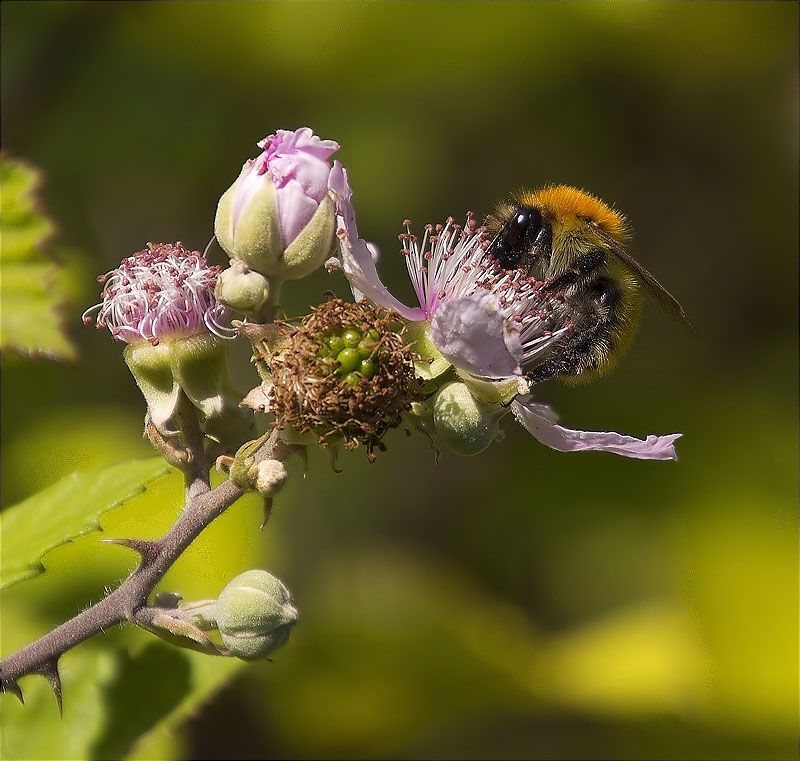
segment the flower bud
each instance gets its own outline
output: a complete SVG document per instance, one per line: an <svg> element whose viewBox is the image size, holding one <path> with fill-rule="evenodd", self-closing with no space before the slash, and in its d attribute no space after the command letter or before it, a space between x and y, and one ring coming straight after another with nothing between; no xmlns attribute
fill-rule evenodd
<svg viewBox="0 0 800 761"><path fill-rule="evenodd" d="M489 405L475 398L465 383L456 381L443 386L437 393L433 400L433 419L436 435L453 452L460 455L475 455L485 450L497 437L499 420L506 414L507 409L499 405Z"/></svg>
<svg viewBox="0 0 800 761"><path fill-rule="evenodd" d="M215 296L220 303L249 316L257 316L262 306L266 303L270 293L269 282L261 273L250 270L244 262L234 259L228 269L222 271L218 277L215 289Z"/></svg>
<svg viewBox="0 0 800 761"><path fill-rule="evenodd" d="M284 463L278 460L267 459L260 462L257 467L257 474L255 484L255 489L261 497L268 498L274 496L285 484L288 478L288 473Z"/></svg>
<svg viewBox="0 0 800 761"><path fill-rule="evenodd" d="M228 583L219 595L216 606L216 624L225 645L235 657L246 659L252 659L264 657L287 641L292 627L297 622L298 614L289 591L279 579L264 570L250 570L241 574Z"/></svg>
<svg viewBox="0 0 800 761"><path fill-rule="evenodd" d="M246 161L238 178L219 200L215 221L215 234L220 244L232 259L241 260L251 269L279 280L303 278L322 264L329 254L334 239L335 225L334 203L327 189L331 167L328 159L340 147L333 141L321 140L307 127L293 131L280 130L257 143L264 151L257 158Z"/></svg>

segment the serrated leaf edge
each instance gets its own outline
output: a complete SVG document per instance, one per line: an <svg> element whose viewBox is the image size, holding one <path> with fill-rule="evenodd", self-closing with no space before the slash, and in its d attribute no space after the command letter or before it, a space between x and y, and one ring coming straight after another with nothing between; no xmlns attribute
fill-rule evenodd
<svg viewBox="0 0 800 761"><path fill-rule="evenodd" d="M50 229L40 238L36 240L34 247L52 269L50 275L51 280L57 278L56 271L64 267L54 256L50 245L52 241L61 231L61 225L46 211L41 196L46 172L28 160L12 156L7 149L1 149L0 154L0 161L16 163L32 173L34 178L32 184L27 190L32 206L50 224ZM68 348L68 353L63 355L57 354L41 349L30 350L14 345L0 346L0 356L12 352L29 359L44 358L54 361L72 363L76 362L78 354L76 345L67 331L68 323L65 312L69 304L68 298L63 293L55 302L54 314L58 329L62 335Z"/></svg>
<svg viewBox="0 0 800 761"><path fill-rule="evenodd" d="M43 561L44 557L53 550L97 531L103 532L99 517L119 507L147 491L148 485L157 479L162 477L170 470L170 466L164 461L162 471L143 482L140 487L134 487L131 493L101 510L97 517L87 521L73 534L46 547L37 559L31 561L28 565L21 568L17 577L5 582L0 582L0 590L5 590L17 584L35 577L47 571ZM80 471L74 471L65 478L77 481ZM12 505L9 510L14 509Z"/></svg>

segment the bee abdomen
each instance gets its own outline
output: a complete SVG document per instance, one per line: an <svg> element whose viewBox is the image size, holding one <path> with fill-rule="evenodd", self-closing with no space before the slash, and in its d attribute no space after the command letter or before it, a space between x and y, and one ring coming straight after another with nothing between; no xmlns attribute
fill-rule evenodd
<svg viewBox="0 0 800 761"><path fill-rule="evenodd" d="M611 367L619 353L618 338L625 319L625 295L616 281L609 277L599 276L572 285L566 298L567 308L574 327L568 339L553 349L550 356L526 375L529 382L536 383L556 377L577 381L590 380Z"/></svg>

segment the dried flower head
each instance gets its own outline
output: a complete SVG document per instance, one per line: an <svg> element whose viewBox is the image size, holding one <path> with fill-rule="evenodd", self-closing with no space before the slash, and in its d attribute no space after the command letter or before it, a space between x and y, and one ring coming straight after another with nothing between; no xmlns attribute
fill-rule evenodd
<svg viewBox="0 0 800 761"><path fill-rule="evenodd" d="M353 449L360 443L367 447L370 461L374 460L373 448L384 449L381 440L386 431L399 425L402 415L421 394L421 381L415 376L411 344L405 339L399 315L387 309L370 305L364 300L355 304L333 298L313 310L289 335L290 346L272 361L271 411L275 414L278 428L288 427L299 433L317 433L323 446L341 437L347 449Z"/></svg>
<svg viewBox="0 0 800 761"><path fill-rule="evenodd" d="M97 328L108 327L114 339L132 343L147 341L156 346L163 338L184 337L207 331L220 335L227 308L218 303L214 295L214 289L221 267L209 266L200 252L187 250L179 241L174 244L160 243L148 243L146 248L123 260L118 268L98 277L98 281L104 284L101 303L89 308L82 317L86 325L92 321L92 313L96 312Z"/></svg>

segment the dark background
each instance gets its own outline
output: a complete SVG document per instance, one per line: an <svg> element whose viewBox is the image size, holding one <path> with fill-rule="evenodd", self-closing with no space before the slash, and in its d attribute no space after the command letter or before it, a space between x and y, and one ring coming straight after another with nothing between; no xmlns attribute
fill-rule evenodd
<svg viewBox="0 0 800 761"><path fill-rule="evenodd" d="M682 431L678 464L631 461L605 454L559 454L541 446L508 418L505 440L476 459L433 458L422 437L388 436L389 451L368 467L362 450L345 456L338 476L315 451L307 480L293 479L264 535L256 507L236 508L196 552L201 573L179 566L168 580L188 597L215 594L227 578L255 564L273 569L295 591L302 617L290 643L269 663L250 665L181 729L153 740L155 757L389 757L784 758L797 756L798 5L794 3L260 3L2 3L2 147L45 170L44 202L60 228L55 252L68 270L71 293L70 331L81 351L76 366L5 356L3 362L3 505L10 505L72 470L151 454L140 437L143 403L109 335L81 327L80 312L98 299L94 278L149 241L176 240L202 250L211 235L216 202L267 133L306 125L343 146L337 157L348 167L362 235L380 244L382 274L397 295L412 300L395 236L407 216L420 225L473 209L481 217L502 194L521 185L563 182L588 189L626 212L636 231L631 251L681 301L700 332L697 340L649 304L634 348L612 377L585 388L541 387L568 427L643 434ZM77 562L80 543L53 554L48 575L10 591L4 602L4 654L100 594L127 566L115 557ZM300 314L329 287L346 296L344 279L320 272L286 290L288 312ZM142 536L174 518L174 493L163 493L159 512Z"/></svg>

